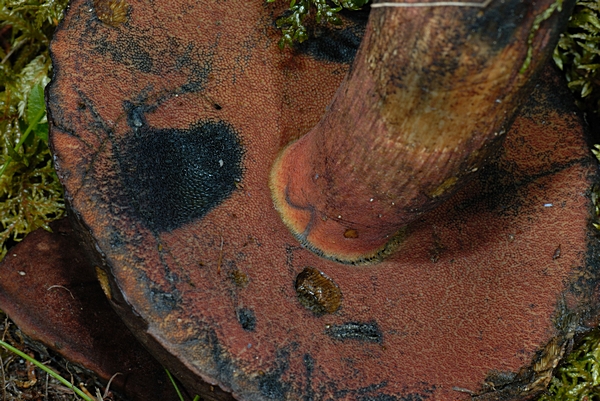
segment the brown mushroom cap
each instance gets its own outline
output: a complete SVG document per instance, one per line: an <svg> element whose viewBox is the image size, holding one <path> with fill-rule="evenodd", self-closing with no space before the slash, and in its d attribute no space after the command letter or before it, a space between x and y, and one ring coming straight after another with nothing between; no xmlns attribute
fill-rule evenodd
<svg viewBox="0 0 600 401"><path fill-rule="evenodd" d="M179 400L173 387L169 385L165 370L136 340L111 307L103 293L94 271L66 218L50 223L51 232L39 229L27 236L25 240L14 247L0 265L0 307L17 325L29 337L46 345L70 361L92 371L106 383L112 378L110 389L119 391L134 401L147 401L152 398L167 401ZM219 401L230 401L229 397Z"/></svg>
<svg viewBox="0 0 600 401"><path fill-rule="evenodd" d="M277 49L278 32L270 25L280 11L258 2L162 3L128 2L127 20L117 24L104 22L87 2L74 0L51 48L57 71L48 92L52 144L57 168L82 235L96 250L96 256L111 272L112 303L141 340L191 387L198 377L218 385L241 400L310 399L387 400L426 397L443 400L469 399L466 389L482 395L482 399L514 399L542 392L574 334L593 326L597 310L597 241L590 223L592 210L591 187L597 179L597 166L587 147L582 125L556 78L540 85L509 132L497 158L447 202L409 225L397 251L380 263L367 266L349 266L319 257L301 246L274 210L268 185L270 169L282 149L316 124L349 67L345 62L309 48L304 52Z"/></svg>

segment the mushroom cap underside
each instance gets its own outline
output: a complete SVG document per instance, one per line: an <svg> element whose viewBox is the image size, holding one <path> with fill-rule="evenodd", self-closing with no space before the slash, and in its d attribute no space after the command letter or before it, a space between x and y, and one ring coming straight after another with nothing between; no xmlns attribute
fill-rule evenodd
<svg viewBox="0 0 600 401"><path fill-rule="evenodd" d="M58 171L71 206L99 260L110 269L112 298L116 308L141 339L191 386L198 377L220 386L241 399L326 399L389 400L420 396L451 400L471 397L460 388L491 397L515 398L541 391L576 329L591 326L597 309L595 256L598 246L591 223L593 208L591 193L598 169L587 147L584 129L556 78L548 74L513 125L497 158L446 203L407 227L395 253L374 265L350 266L323 259L301 247L274 211L268 185L270 167L283 147L310 129L318 120L349 67L346 59L309 50L282 51L277 47L278 33L271 23L281 10L265 5L239 1L233 17L230 3L153 5L129 0L125 21L103 21L89 2L73 1L52 46L55 76L48 93L52 144ZM354 25L348 25L349 37L361 30Z"/></svg>

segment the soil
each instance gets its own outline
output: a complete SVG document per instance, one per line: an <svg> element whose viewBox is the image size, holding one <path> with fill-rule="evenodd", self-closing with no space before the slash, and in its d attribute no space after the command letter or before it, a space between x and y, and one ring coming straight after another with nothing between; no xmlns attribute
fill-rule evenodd
<svg viewBox="0 0 600 401"><path fill-rule="evenodd" d="M81 399L70 389L48 374L17 355L0 347L0 399L4 401L22 400L51 401L68 401ZM91 397L105 401L128 401L128 399L113 391L105 385L101 383L95 375L89 371L73 364L39 343L28 339L21 331L4 313L0 311L0 330L2 340L41 362L81 389ZM96 398L99 392L101 398Z"/></svg>

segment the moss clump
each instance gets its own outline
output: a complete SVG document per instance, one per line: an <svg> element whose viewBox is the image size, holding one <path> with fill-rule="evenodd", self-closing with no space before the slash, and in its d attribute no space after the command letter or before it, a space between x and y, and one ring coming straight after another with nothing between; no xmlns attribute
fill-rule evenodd
<svg viewBox="0 0 600 401"><path fill-rule="evenodd" d="M584 1L580 0L577 3L565 33L561 35L553 56L555 63L564 73L570 88L575 96L578 106L587 113L599 114L600 107L600 1ZM581 344L568 357L555 372L547 392L537 401L559 401L600 400L600 330L594 330L582 339ZM596 214L593 224L596 229L600 229L600 213L598 195L598 189L593 190L593 199L596 209ZM596 145L592 151L600 160L600 146Z"/></svg>
<svg viewBox="0 0 600 401"><path fill-rule="evenodd" d="M585 337L580 346L571 353L567 358L564 364L557 369L548 389L548 394L542 396L538 401L559 401L600 400L600 330L594 330Z"/></svg>
<svg viewBox="0 0 600 401"><path fill-rule="evenodd" d="M578 1L573 14L569 21L567 31L561 35L558 45L554 53L554 61L564 72L570 88L576 97L578 106L585 111L597 113L600 109L600 1Z"/></svg>
<svg viewBox="0 0 600 401"><path fill-rule="evenodd" d="M67 4L67 0L0 0L0 132L2 136L0 143L0 168L2 172L0 179L0 258L4 257L8 248L13 242L22 240L26 234L40 227L48 228L48 223L64 214L63 192L52 166L47 141L47 126L41 90L49 80L51 65L48 49L50 38Z"/></svg>
<svg viewBox="0 0 600 401"><path fill-rule="evenodd" d="M370 0L291 0L290 6L285 15L276 20L276 26L282 30L282 37L279 42L279 47L283 49L286 45L292 47L294 42L302 43L309 37L305 23L312 12L317 23L324 24L341 25L342 22L338 14L342 9L355 10L360 9ZM268 4L276 1L274 0L267 0Z"/></svg>

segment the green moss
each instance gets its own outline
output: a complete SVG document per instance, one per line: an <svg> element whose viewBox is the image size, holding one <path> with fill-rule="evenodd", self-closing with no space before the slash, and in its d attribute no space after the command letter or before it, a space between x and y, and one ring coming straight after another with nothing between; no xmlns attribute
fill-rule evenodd
<svg viewBox="0 0 600 401"><path fill-rule="evenodd" d="M579 0L568 24L567 31L562 35L553 56L555 63L563 70L569 86L576 98L576 102L581 109L589 113L598 113L600 106L600 1L583 1ZM600 330L594 330L585 337L580 344L555 371L547 393L537 401L559 401L600 400ZM593 216L593 224L596 229L600 229L600 188L594 188L592 194L595 207L595 216ZM596 145L591 151L600 159L600 145Z"/></svg>
<svg viewBox="0 0 600 401"><path fill-rule="evenodd" d="M324 24L340 25L343 22L337 14L343 9L356 10L360 9L370 0L291 0L290 7L284 16L280 17L276 22L277 27L281 29L282 33L282 37L279 42L279 46L283 49L286 45L292 47L294 42L303 43L308 37L307 29L304 24L313 12L317 23ZM274 0L267 0L268 4L276 1Z"/></svg>
<svg viewBox="0 0 600 401"><path fill-rule="evenodd" d="M524 73L530 65L533 53L533 40L536 34L540 27L541 23L545 21L551 17L555 12L561 12L563 0L557 0L552 4L548 8L538 15L536 17L534 20L533 25L528 38L528 49L527 53L526 58L520 70L520 73Z"/></svg>
<svg viewBox="0 0 600 401"><path fill-rule="evenodd" d="M598 113L600 106L600 1L578 1L573 14L568 24L568 29L561 37L554 53L554 60L558 67L564 71L569 86L576 96L579 107L588 112Z"/></svg>
<svg viewBox="0 0 600 401"><path fill-rule="evenodd" d="M596 400L600 400L600 330L594 330L584 338L582 344L567 357L565 363L557 369L548 389L548 394L541 396L538 401L576 401L584 400L589 401Z"/></svg>
<svg viewBox="0 0 600 401"><path fill-rule="evenodd" d="M40 227L48 228L48 222L64 215L64 204L62 190L52 166L47 141L47 124L40 90L49 80L51 65L48 49L50 38L67 4L67 0L20 0L0 0L0 131L2 135L0 142L0 165L3 170L0 180L0 258L4 257L10 244L23 239L26 234Z"/></svg>

